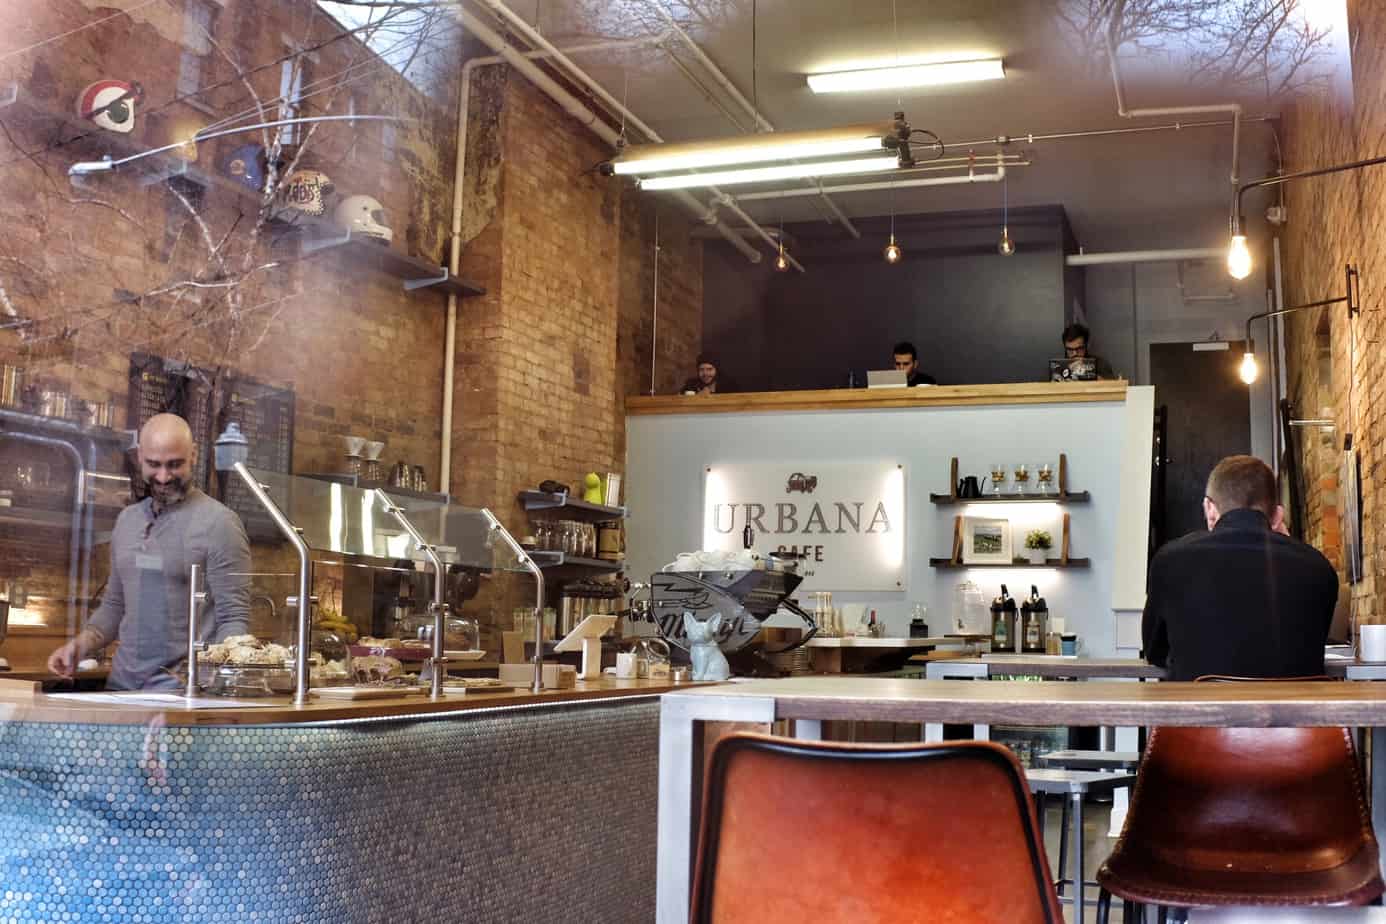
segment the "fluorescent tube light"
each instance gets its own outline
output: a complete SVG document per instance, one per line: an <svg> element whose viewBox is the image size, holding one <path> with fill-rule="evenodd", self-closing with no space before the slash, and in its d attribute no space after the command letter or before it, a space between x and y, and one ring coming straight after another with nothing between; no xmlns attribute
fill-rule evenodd
<svg viewBox="0 0 1386 924"><path fill-rule="evenodd" d="M851 125L829 130L769 133L738 138L694 142L633 145L611 163L613 172L619 175L646 176L653 173L694 170L707 168L884 151L883 139L892 136L893 123L885 122Z"/></svg>
<svg viewBox="0 0 1386 924"><path fill-rule="evenodd" d="M999 79L1005 76L1002 58L906 65L814 74L807 76L808 85L815 93L856 92L916 87Z"/></svg>
<svg viewBox="0 0 1386 924"><path fill-rule="evenodd" d="M745 168L699 173L684 173L640 179L641 190L652 191L680 189L693 187L734 185L810 177L817 177L877 172L896 169L899 163L895 156L876 157L798 164L786 164L767 167Z"/></svg>

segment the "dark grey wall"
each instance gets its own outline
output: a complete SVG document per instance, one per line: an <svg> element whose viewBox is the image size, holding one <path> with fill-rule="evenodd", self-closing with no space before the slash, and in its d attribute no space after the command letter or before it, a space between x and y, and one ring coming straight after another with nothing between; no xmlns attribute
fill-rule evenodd
<svg viewBox="0 0 1386 924"><path fill-rule="evenodd" d="M856 220L863 239L854 241L839 228L822 224L785 227L786 236L809 272L775 273L767 260L756 267L723 243L710 243L704 249L704 350L718 358L721 374L745 391L845 387L850 370L861 383L866 370L890 368L893 343L909 339L919 348L921 367L944 384L1035 381L1047 378L1047 360L1060 353L1059 338L1074 280L1064 278L1063 251L1071 237L1060 206L1013 210L1008 218L1017 253L1005 259L996 252L1001 216L995 211L897 217L896 236L906 255L897 266L886 265L881 255L889 234L889 218Z"/></svg>

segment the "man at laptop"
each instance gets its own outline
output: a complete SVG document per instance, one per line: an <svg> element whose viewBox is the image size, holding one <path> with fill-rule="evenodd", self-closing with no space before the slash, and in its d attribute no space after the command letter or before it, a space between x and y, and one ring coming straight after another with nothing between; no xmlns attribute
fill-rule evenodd
<svg viewBox="0 0 1386 924"><path fill-rule="evenodd" d="M1082 378L1113 379L1117 377L1110 363L1104 358L1091 353L1089 349L1090 331L1084 324L1075 323L1066 327L1061 334L1066 358L1070 363L1070 367L1081 365L1092 369L1092 375L1077 376ZM1090 359L1091 364L1074 364L1072 360Z"/></svg>
<svg viewBox="0 0 1386 924"><path fill-rule="evenodd" d="M909 342L900 342L895 345L893 349L894 369L906 375L906 384L911 387L919 385L937 385L936 380L932 377L918 368L917 352L915 346Z"/></svg>

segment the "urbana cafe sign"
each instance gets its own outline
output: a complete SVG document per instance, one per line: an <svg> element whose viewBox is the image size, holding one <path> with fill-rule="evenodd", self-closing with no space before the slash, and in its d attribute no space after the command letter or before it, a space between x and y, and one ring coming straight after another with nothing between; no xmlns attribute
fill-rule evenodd
<svg viewBox="0 0 1386 924"><path fill-rule="evenodd" d="M705 475L703 549L739 551L749 526L755 550L763 554L774 551L801 554L799 572L805 577L805 587L839 591L898 591L906 589L905 548L905 468L896 462L809 463L805 462L712 465Z"/></svg>

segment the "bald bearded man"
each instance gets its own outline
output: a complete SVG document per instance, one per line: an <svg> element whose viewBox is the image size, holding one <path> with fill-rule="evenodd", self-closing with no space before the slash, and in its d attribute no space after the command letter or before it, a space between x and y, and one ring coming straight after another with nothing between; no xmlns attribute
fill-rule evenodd
<svg viewBox="0 0 1386 924"><path fill-rule="evenodd" d="M101 604L77 637L55 650L48 659L50 672L69 678L78 660L118 639L120 643L107 684L110 689L176 689L181 686L173 670L186 660L189 568L195 563L203 566L208 599L200 625L201 640L214 642L248 631L250 552L243 525L238 515L190 484L196 449L188 423L173 414L153 416L140 431L138 455L147 498L124 509L116 520L111 542L111 572Z"/></svg>

